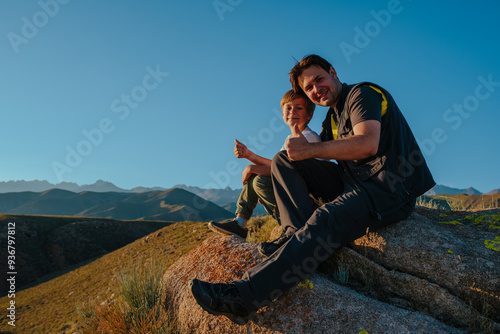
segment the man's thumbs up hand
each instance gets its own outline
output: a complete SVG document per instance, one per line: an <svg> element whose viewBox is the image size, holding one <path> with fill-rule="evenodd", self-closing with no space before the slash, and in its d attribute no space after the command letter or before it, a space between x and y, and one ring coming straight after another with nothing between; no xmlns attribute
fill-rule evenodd
<svg viewBox="0 0 500 334"><path fill-rule="evenodd" d="M302 133L299 129L298 124L295 124L291 127L292 137L287 139L285 146L289 158L293 161L299 160L303 160L309 158L308 154L309 150L309 143Z"/></svg>

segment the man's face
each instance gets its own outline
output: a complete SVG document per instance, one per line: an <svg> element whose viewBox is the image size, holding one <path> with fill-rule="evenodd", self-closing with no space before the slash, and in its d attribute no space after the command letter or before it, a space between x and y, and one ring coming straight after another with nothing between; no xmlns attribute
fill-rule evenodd
<svg viewBox="0 0 500 334"><path fill-rule="evenodd" d="M338 99L342 88L341 84L337 77L335 70L331 67L329 72L328 72L321 68L313 65L303 71L299 78L299 84L303 90L313 103L321 106L330 107L334 107Z"/></svg>

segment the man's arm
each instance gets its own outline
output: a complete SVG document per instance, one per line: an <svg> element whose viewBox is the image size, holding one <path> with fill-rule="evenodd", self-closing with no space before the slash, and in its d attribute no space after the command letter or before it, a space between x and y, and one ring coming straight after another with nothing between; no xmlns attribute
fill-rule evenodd
<svg viewBox="0 0 500 334"><path fill-rule="evenodd" d="M356 124L353 128L353 136L325 142L315 143L309 143L297 128L292 130L293 137L288 139L286 143L287 152L291 160L302 160L312 158L316 158L340 160L358 160L367 158L376 154L378 149L380 139L381 127L381 123L377 120L367 120Z"/></svg>

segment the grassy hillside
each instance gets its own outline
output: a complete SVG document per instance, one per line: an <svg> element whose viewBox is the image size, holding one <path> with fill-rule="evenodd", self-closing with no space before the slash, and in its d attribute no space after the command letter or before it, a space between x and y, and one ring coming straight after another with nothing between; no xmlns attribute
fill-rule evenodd
<svg viewBox="0 0 500 334"><path fill-rule="evenodd" d="M500 208L500 193L496 193L491 195L467 195L463 194L455 195L444 195L424 196L420 196L417 201L417 205L435 209L446 210L482 210Z"/></svg>
<svg viewBox="0 0 500 334"><path fill-rule="evenodd" d="M16 292L16 325L14 332L8 322L8 318L2 316L0 322L0 331L10 331L17 333L57 333L64 331L71 334L76 327L75 323L77 320L76 307L92 298L103 301L113 298L117 288L117 276L122 268L127 267L131 264L143 263L152 258L162 261L169 265L188 251L196 246L210 234L206 223L188 222L180 222L165 227L111 253L101 256L90 261L85 265L76 266L43 278L20 291ZM0 308L5 310L9 302L8 297L1 297L0 302Z"/></svg>
<svg viewBox="0 0 500 334"><path fill-rule="evenodd" d="M11 215L0 214L0 244L7 245L7 226L9 222L15 223L15 264L19 270L19 274L16 279L16 284L18 288L45 275L92 258L103 255L126 245L152 232L172 223L156 221L121 221L108 219L56 216L45 216ZM7 272L7 247L1 247L0 252L0 268L1 272ZM0 280L0 295L5 296L7 284L6 280Z"/></svg>

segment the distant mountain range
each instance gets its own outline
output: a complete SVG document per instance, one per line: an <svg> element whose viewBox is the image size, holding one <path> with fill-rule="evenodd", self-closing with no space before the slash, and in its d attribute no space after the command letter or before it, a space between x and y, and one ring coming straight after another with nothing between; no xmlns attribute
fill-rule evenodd
<svg viewBox="0 0 500 334"><path fill-rule="evenodd" d="M179 184L170 189L159 187L136 187L132 189L126 189L120 188L110 182L99 180L92 184L84 185L68 182L53 184L47 181L6 181L0 182L0 213L9 213L43 215L71 215L119 219L167 220L172 221L188 220L199 221L216 220L228 218L233 216L241 189L207 189ZM451 195L465 194L470 195L482 195L479 191L471 187L466 189L460 189L437 185L424 194L430 196L446 194ZM267 214L263 207L259 204L254 211L255 216ZM500 192L499 188L486 193L492 195Z"/></svg>
<svg viewBox="0 0 500 334"><path fill-rule="evenodd" d="M70 182L62 182L57 184L53 184L47 181L34 180L32 181L19 180L15 181L0 181L0 193L30 191L37 192L41 192L53 189L58 189L67 190L73 192L91 191L96 192L119 192L140 193L152 191L164 191L168 188L156 187L137 187L130 189L126 189L120 188L110 182L99 180L92 184L84 185L80 185ZM188 186L184 184L180 184L173 187L186 190L195 194L205 199L213 202L219 205L227 203L236 202L242 189L232 189L228 187L224 189L205 189L194 186ZM482 193L472 187L465 189L459 189L441 185L437 185L424 195L433 195L448 194L453 195L458 194L477 195ZM491 191L485 194L491 195L500 192L500 188Z"/></svg>
<svg viewBox="0 0 500 334"><path fill-rule="evenodd" d="M117 187L113 183L101 180L96 181L94 184L80 185L70 182L65 182L54 184L47 181L38 181L40 180L28 181L20 180L18 181L0 181L0 193L30 192L44 192L53 189L59 189L77 193L88 191L101 193L102 192L139 193L144 193L154 191L165 191L169 189L158 187L136 187L130 190ZM186 190L206 200L214 203L226 210L234 213L236 209L236 203L240 194L242 189L232 189L228 187L224 189L205 189L193 186L189 186L182 184L172 187L175 188ZM254 211L254 215L262 215L267 214L264 208L259 204Z"/></svg>
<svg viewBox="0 0 500 334"><path fill-rule="evenodd" d="M424 194L424 195L431 196L444 194L453 195L463 194L468 195L478 195L482 194L481 192L477 190L472 187L470 187L466 189L461 189L453 188L441 185L436 185L431 189Z"/></svg>
<svg viewBox="0 0 500 334"><path fill-rule="evenodd" d="M212 202L231 212L236 212L236 204L241 193L242 189L234 189L234 190L229 187L222 189L205 189L197 187L191 186L187 186L183 184L180 184L173 187L175 188L184 189L197 195L204 199ZM252 213L255 215L267 215L267 213L262 205L258 204Z"/></svg>
<svg viewBox="0 0 500 334"><path fill-rule="evenodd" d="M90 191L97 192L134 192L139 193L151 191L162 191L167 190L166 188L156 187L151 188L143 187L137 187L129 190L117 187L113 183L101 180L96 181L94 184L85 185L81 185L71 182L62 182L57 184L53 184L44 180L36 180L30 181L19 180L15 181L0 181L0 193L29 191L38 192L43 192L52 189L59 189L74 192Z"/></svg>
<svg viewBox="0 0 500 334"><path fill-rule="evenodd" d="M50 215L76 216L134 220L188 221L199 221L220 220L232 217L233 214L217 205L183 189L172 188L164 191L153 191L142 193L120 192L97 192L85 191L77 193L59 189L53 189L43 192L13 192L0 194L0 212L11 214Z"/></svg>

